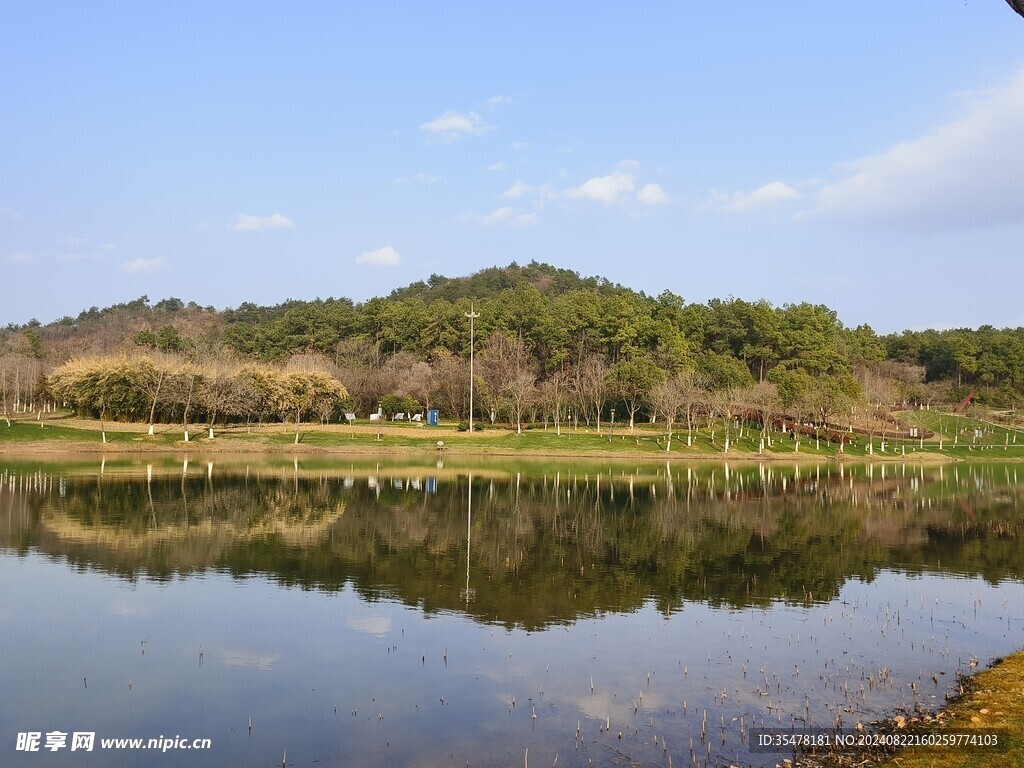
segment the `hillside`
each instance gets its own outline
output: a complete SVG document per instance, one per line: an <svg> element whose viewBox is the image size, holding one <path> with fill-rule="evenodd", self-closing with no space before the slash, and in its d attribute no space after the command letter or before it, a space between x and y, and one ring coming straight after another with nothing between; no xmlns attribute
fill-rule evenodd
<svg viewBox="0 0 1024 768"><path fill-rule="evenodd" d="M273 307L247 303L221 311L172 297L151 303L147 297L101 309L95 307L46 325L33 322L0 330L0 372L5 389L45 373L73 358L119 352L169 353L201 361L229 358L281 363L296 355L316 355L331 366L358 400L369 402L398 387L419 360L431 374L469 355L469 326L466 315L472 305L478 313L473 344L486 373L510 354L521 356L540 384L579 370L587 359L615 371L623 404L631 383L645 386L683 368L698 370L712 388L744 387L770 379L786 395L822 382L851 396L881 380L895 390L894 398L916 402L955 402L972 389L983 404L1015 406L1024 391L1024 328L998 330L993 328L909 331L880 338L868 325L848 329L827 306L805 303L781 306L732 298L691 305L668 290L655 298L597 277L588 277L544 263L487 268L467 277L434 276L358 304L346 298L286 301Z"/></svg>

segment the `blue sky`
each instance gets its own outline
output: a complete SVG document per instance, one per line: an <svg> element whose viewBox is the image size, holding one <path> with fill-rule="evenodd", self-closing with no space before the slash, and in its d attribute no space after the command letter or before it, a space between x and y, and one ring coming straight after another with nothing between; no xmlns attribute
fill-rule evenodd
<svg viewBox="0 0 1024 768"><path fill-rule="evenodd" d="M910 328L1024 324L1024 22L1001 1L781 2L524 3L8 3L0 23L0 324L50 319L147 295L154 301L170 296L218 307L332 296L365 300L431 274L462 275L490 266L537 259L656 294L667 288L693 303L723 297L828 304L849 327L867 322L881 333Z"/></svg>

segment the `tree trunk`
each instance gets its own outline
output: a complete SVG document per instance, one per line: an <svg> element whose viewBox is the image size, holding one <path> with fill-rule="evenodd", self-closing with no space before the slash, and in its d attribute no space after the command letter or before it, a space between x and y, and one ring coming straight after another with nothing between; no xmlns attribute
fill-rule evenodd
<svg viewBox="0 0 1024 768"><path fill-rule="evenodd" d="M153 398L150 413L148 435L150 436L154 436L154 431L155 411L157 404L161 387L165 376L165 372L161 371Z"/></svg>
<svg viewBox="0 0 1024 768"><path fill-rule="evenodd" d="M188 423L188 414L194 385L195 377L191 376L189 383L189 388L184 406L183 417L183 422L184 442L189 442Z"/></svg>

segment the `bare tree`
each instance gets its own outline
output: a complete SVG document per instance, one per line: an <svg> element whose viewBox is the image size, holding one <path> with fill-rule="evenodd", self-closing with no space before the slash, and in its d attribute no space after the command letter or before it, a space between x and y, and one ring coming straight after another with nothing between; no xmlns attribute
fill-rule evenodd
<svg viewBox="0 0 1024 768"><path fill-rule="evenodd" d="M566 370L558 370L543 383L540 393L540 397L545 407L549 408L555 425L556 435L561 435L561 426L563 414L567 399L570 393L570 376ZM546 427L546 417L545 415L545 429Z"/></svg>
<svg viewBox="0 0 1024 768"><path fill-rule="evenodd" d="M515 374L511 380L506 383L505 393L508 397L516 423L517 433L522 434L522 416L525 410L537 398L536 374L527 368Z"/></svg>
<svg viewBox="0 0 1024 768"><path fill-rule="evenodd" d="M709 401L711 413L722 417L725 435L723 452L727 453L730 449L732 425L736 418L740 407L741 398L738 391L733 386L710 393ZM713 420L713 416L709 417Z"/></svg>
<svg viewBox="0 0 1024 768"><path fill-rule="evenodd" d="M608 367L603 357L593 354L583 358L577 368L573 386L588 423L591 413L595 417L598 435L601 431L601 414L608 397Z"/></svg>
<svg viewBox="0 0 1024 768"><path fill-rule="evenodd" d="M416 361L408 371L404 389L424 406L426 410L431 410L432 398L436 383L436 375L430 364L424 361Z"/></svg>
<svg viewBox="0 0 1024 768"><path fill-rule="evenodd" d="M171 360L162 356L154 360L148 358L141 358L138 362L137 384L146 394L150 404L148 427L148 435L153 436L155 432L154 426L156 411L161 399L161 394L166 395L164 388L168 375L171 369Z"/></svg>
<svg viewBox="0 0 1024 768"><path fill-rule="evenodd" d="M183 441L188 443L190 439L188 427L188 418L194 402L197 386L201 379L201 373L198 367L188 362L182 362L171 374L168 379L169 398L182 407Z"/></svg>
<svg viewBox="0 0 1024 768"><path fill-rule="evenodd" d="M866 424L868 432L868 454L874 454L873 439L876 431L881 431L881 440L883 448L888 427L889 419L889 409L895 396L895 387L891 379L872 373L866 373L861 380L863 396L866 403Z"/></svg>
<svg viewBox="0 0 1024 768"><path fill-rule="evenodd" d="M666 423L666 452L671 450L674 423L682 412L692 400L693 390L693 371L689 369L684 369L662 382L655 391L653 398L659 410L665 415Z"/></svg>
<svg viewBox="0 0 1024 768"><path fill-rule="evenodd" d="M0 369L0 400L2 400L3 413L7 426L11 427L11 420L8 411L8 376L6 368Z"/></svg>
<svg viewBox="0 0 1024 768"><path fill-rule="evenodd" d="M521 417L534 394L536 378L535 367L522 340L503 333L494 333L488 339L483 349L477 356L477 366L484 384L480 392L481 399L488 404L492 419L507 401L509 410L517 422L517 428L521 433Z"/></svg>
<svg viewBox="0 0 1024 768"><path fill-rule="evenodd" d="M467 362L457 357L447 350L437 350L434 355L434 394L443 411L451 417L456 417L467 412L469 397L469 366Z"/></svg>
<svg viewBox="0 0 1024 768"><path fill-rule="evenodd" d="M743 391L741 396L752 410L756 413L761 424L761 435L759 452L763 452L765 446L771 447L771 436L770 431L774 420L782 410L782 405L777 386L773 383L766 381L761 381Z"/></svg>

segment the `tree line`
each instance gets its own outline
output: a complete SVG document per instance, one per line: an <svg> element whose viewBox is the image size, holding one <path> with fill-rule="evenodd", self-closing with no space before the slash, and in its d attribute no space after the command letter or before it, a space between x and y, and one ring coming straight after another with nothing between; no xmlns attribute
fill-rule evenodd
<svg viewBox="0 0 1024 768"><path fill-rule="evenodd" d="M831 417L857 406L956 403L973 389L980 403L1015 406L1024 391L1024 328L931 330L879 336L867 324L848 329L827 306L807 303L782 305L731 298L690 305L667 289L655 297L549 265L534 263L487 269L465 278L433 277L360 304L347 299L292 301L269 307L246 303L223 312L170 298L150 305L147 297L101 310L96 308L45 326L34 322L0 330L0 379L5 409L26 406L51 372L77 358L139 352L153 360L170 355L208 367L214 364L249 370L311 364L343 385L353 409L361 413L438 407L449 418L467 418L470 340L467 312L475 311L475 415L484 421L502 419L518 427L536 420L586 422L598 428L616 412L630 426L640 419L688 419L715 410L781 412L809 423L828 424ZM708 393L728 393L729 406L710 408ZM680 392L701 391L704 405L689 407ZM774 403L759 409L750 406L762 400Z"/></svg>

